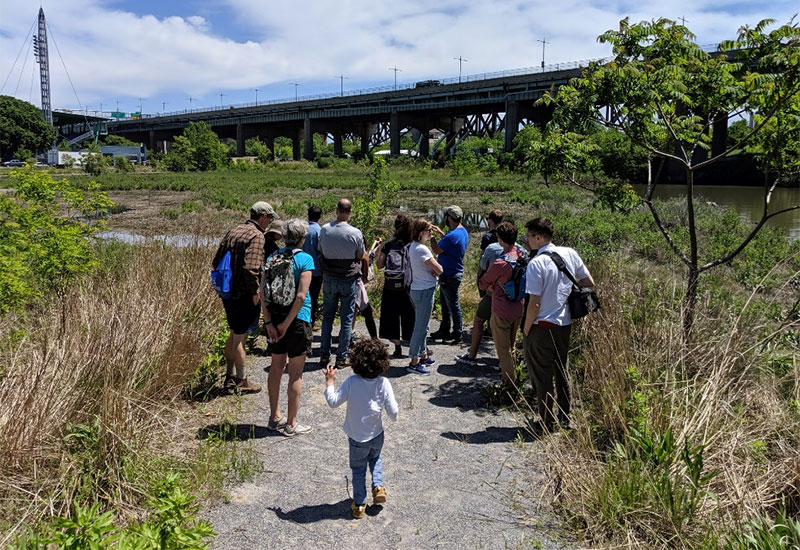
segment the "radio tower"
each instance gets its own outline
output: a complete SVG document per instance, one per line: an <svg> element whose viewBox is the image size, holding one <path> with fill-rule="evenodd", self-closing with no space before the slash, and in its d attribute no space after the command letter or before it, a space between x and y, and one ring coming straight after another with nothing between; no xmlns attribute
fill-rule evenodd
<svg viewBox="0 0 800 550"><path fill-rule="evenodd" d="M51 107L49 65L48 50L46 27L46 22L43 8L40 7L38 18L38 36L34 38L34 52L36 59L40 66L41 96L41 106L43 117L49 124L53 125L53 120Z"/></svg>

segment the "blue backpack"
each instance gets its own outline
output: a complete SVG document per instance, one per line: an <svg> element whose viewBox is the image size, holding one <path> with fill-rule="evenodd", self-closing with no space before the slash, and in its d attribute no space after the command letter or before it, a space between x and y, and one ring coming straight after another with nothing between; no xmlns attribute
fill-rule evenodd
<svg viewBox="0 0 800 550"><path fill-rule="evenodd" d="M512 273L510 279L503 284L503 290L510 301L514 302L518 302L524 299L526 287L526 275L527 265L529 260L527 256L523 255L517 258L513 258L506 254L499 258L509 263L512 267Z"/></svg>
<svg viewBox="0 0 800 550"><path fill-rule="evenodd" d="M232 294L232 285L233 271L231 265L231 252L227 251L218 264L211 272L211 284L214 289L221 298L226 299L230 298Z"/></svg>

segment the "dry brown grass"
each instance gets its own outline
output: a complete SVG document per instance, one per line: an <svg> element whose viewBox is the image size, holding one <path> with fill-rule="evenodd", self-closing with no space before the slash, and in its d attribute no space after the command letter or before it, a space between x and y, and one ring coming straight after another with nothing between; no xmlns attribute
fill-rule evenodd
<svg viewBox="0 0 800 550"><path fill-rule="evenodd" d="M142 490L125 475L137 466L133 458L146 452L146 445L160 445L164 456L174 452L163 436L175 419L181 391L208 350L210 339L217 328L220 307L207 282L211 252L205 249L176 250L153 244L131 248L117 257L114 266L76 286L61 299L23 317L7 317L0 325L0 365L0 520L13 520L9 525L12 532L17 522L35 522L45 514L62 514L75 494L85 490L86 474L92 477L94 496L123 509L132 507ZM69 424L92 425L98 423L97 437L89 443L64 443Z"/></svg>
<svg viewBox="0 0 800 550"><path fill-rule="evenodd" d="M585 536L591 546L638 548L715 548L719 537L742 521L773 512L782 500L797 514L800 497L797 484L800 471L800 417L796 401L800 385L800 364L784 346L782 367L776 367L777 349L775 338L788 330L797 333L800 323L797 318L780 328L774 320L744 321L741 311L710 311L698 321L690 346L681 341L680 312L671 307L676 290L666 284L657 297L647 292L640 282L647 277L621 276L612 271L595 275L602 283L603 312L582 322L574 339L582 343L582 359L573 398L578 404L571 433L545 439L545 450L552 468L557 505ZM631 430L644 428L660 434L671 428L680 449L684 441L703 446L704 472L718 472L708 486L696 517L683 525L676 525L663 508L651 502L637 510L617 501L614 489L621 485L618 473L627 469L612 467L615 442L629 448ZM675 480L685 480L686 466L678 459L670 469ZM631 319L640 312L647 312L647 318ZM784 304L784 314L792 306Z"/></svg>

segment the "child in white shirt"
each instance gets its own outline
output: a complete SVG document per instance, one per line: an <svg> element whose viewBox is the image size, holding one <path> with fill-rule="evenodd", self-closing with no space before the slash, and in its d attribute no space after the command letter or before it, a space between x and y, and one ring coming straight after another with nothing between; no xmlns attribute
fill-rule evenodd
<svg viewBox="0 0 800 550"><path fill-rule="evenodd" d="M335 408L347 401L347 409L343 428L349 439L349 461L352 472L353 490L353 500L351 507L354 518L360 519L365 515L367 498L366 487L366 470L368 465L371 473L373 503L378 504L386 502L386 492L383 484L381 452L384 440L384 431L381 418L384 408L391 421L397 421L398 408L391 385L386 377L382 376L389 369L389 358L387 349L379 339L362 340L351 348L349 358L355 374L347 378L337 391L334 387L336 369L329 365L324 371L326 381L325 398L330 407Z"/></svg>

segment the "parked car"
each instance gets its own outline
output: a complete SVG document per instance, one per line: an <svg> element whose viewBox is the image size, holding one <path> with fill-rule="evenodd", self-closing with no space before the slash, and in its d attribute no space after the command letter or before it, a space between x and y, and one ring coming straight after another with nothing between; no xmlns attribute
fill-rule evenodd
<svg viewBox="0 0 800 550"><path fill-rule="evenodd" d="M20 167L25 166L25 162L21 161L17 159L12 159L1 163L6 167Z"/></svg>

